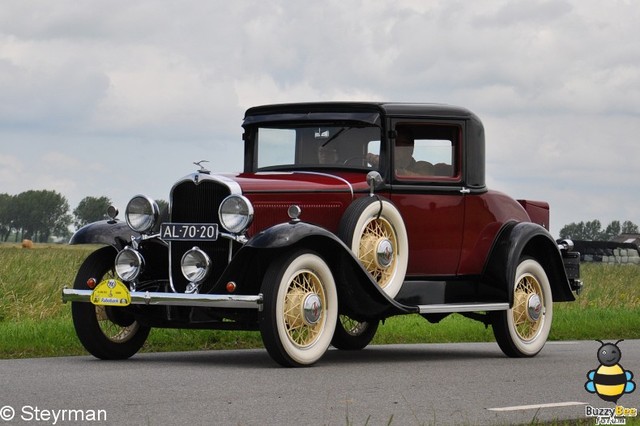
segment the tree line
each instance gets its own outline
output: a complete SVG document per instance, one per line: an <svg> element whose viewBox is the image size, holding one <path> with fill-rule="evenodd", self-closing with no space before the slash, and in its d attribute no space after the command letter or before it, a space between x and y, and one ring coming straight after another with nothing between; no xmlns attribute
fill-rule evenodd
<svg viewBox="0 0 640 426"><path fill-rule="evenodd" d="M639 234L639 229L637 225L630 221L625 221L621 223L619 220L614 220L603 229L600 220L593 220L591 221L567 224L559 231L560 238L569 238L574 240L591 241L610 241L619 236L625 234Z"/></svg>
<svg viewBox="0 0 640 426"><path fill-rule="evenodd" d="M27 238L37 242L47 242L54 237L63 238L69 238L72 233L69 227L73 224L77 229L89 223L100 220L107 219L106 211L112 200L106 197L84 197L71 214L67 198L55 191L47 190L29 190L16 195L10 195L6 193L0 193L0 241L5 242L12 238L17 242Z"/></svg>

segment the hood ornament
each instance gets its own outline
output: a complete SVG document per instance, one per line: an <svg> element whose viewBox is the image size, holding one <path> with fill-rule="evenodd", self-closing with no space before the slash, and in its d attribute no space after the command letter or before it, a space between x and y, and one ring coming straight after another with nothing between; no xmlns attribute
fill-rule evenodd
<svg viewBox="0 0 640 426"><path fill-rule="evenodd" d="M199 173L206 174L210 174L210 170L206 169L202 163L210 162L207 160L199 160L201 161L195 162L192 163L200 168L197 172Z"/></svg>

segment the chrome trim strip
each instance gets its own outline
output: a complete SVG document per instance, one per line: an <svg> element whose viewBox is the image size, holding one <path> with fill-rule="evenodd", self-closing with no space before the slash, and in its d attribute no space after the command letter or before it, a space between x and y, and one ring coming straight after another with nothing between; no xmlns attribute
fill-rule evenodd
<svg viewBox="0 0 640 426"><path fill-rule="evenodd" d="M137 292L135 291L130 293L131 297L131 304L146 305L179 306L222 308L255 309L262 311L263 303L263 298L262 294L254 295L234 295L212 294L192 294L176 293L154 292ZM62 300L64 303L69 302L90 302L92 290L81 290L66 288L62 288Z"/></svg>
<svg viewBox="0 0 640 426"><path fill-rule="evenodd" d="M419 313L423 314L432 313L450 313L471 312L494 311L509 310L509 303L471 303L469 304L444 304L422 305L418 305Z"/></svg>
<svg viewBox="0 0 640 426"><path fill-rule="evenodd" d="M341 181L347 185L348 186L351 193L352 199L354 195L354 191L353 187L350 182L343 178L335 175L326 173L309 171L294 171L294 173L307 174L323 176L327 177L331 177Z"/></svg>

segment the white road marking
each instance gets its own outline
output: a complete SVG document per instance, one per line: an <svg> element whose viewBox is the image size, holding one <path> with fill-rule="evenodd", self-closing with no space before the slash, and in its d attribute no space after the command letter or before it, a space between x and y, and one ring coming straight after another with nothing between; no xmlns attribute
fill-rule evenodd
<svg viewBox="0 0 640 426"><path fill-rule="evenodd" d="M570 406L583 405L587 405L587 403L581 402L560 402L558 403L553 403L530 405L515 406L507 407L487 408L487 410L492 411L513 411L546 408L565 407Z"/></svg>

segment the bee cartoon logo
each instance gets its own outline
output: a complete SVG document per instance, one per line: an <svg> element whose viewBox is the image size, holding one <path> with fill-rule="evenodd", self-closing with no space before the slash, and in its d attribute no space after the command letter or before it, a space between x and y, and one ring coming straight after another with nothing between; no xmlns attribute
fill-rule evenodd
<svg viewBox="0 0 640 426"><path fill-rule="evenodd" d="M605 343L596 339L601 345L597 353L597 358L601 365L597 369L589 371L587 375L588 380L585 384L585 389L590 393L595 393L603 400L616 403L623 394L634 392L636 385L632 380L633 376L632 372L624 369L619 363L621 359L621 351L617 344L624 340L619 340L615 343Z"/></svg>

